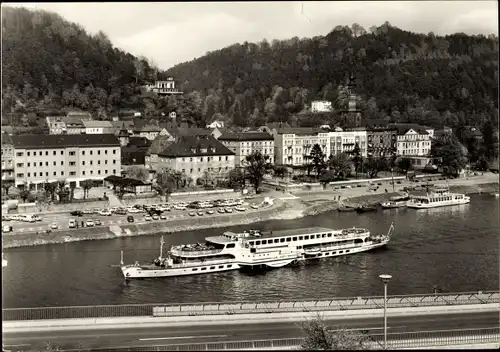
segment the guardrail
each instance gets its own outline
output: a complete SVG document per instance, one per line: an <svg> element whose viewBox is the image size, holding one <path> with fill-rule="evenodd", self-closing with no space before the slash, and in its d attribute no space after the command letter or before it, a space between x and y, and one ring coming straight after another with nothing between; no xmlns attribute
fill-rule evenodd
<svg viewBox="0 0 500 352"><path fill-rule="evenodd" d="M384 298L379 296L369 297L342 298L323 300L277 301L255 302L222 302L174 304L148 304L81 306L65 307L13 308L2 310L3 321L43 320L48 319L93 318L143 316L184 316L207 315L229 315L233 314L295 312L324 311L343 311L361 309L378 309L383 308ZM387 303L387 308L418 307L462 305L496 303L500 303L500 292L493 291L485 292L480 291L467 293L443 293L432 295L404 295L388 296Z"/></svg>
<svg viewBox="0 0 500 352"><path fill-rule="evenodd" d="M398 333L394 333L388 334L388 341L387 346L389 350L406 348L425 347L468 345L487 344L498 344L500 340L500 328L488 328L486 329L475 329L451 331L433 331ZM291 338L289 339L257 340L251 341L240 341L188 344L178 344L158 346L136 347L123 347L113 348L113 351L191 351L214 350L245 350L268 349L287 350L300 349L303 342L303 338ZM368 334L364 349L383 349L383 334ZM93 351L103 351L106 349L93 349Z"/></svg>

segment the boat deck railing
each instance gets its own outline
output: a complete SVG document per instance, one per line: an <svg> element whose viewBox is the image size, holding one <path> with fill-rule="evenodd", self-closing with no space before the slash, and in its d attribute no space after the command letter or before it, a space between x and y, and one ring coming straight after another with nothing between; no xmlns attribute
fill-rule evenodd
<svg viewBox="0 0 500 352"><path fill-rule="evenodd" d="M196 250L188 250L176 248L172 248L170 251L171 254L184 257L201 256L211 255L218 254L222 252L222 249L216 249Z"/></svg>
<svg viewBox="0 0 500 352"><path fill-rule="evenodd" d="M234 259L213 259L215 260L193 261L185 263L172 264L168 266L171 268L181 268L192 267L196 265L216 265L220 264L235 263Z"/></svg>

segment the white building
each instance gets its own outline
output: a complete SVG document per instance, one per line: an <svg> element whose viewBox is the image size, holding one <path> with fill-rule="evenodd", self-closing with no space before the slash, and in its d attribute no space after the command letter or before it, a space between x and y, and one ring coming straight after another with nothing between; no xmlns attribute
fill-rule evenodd
<svg viewBox="0 0 500 352"><path fill-rule="evenodd" d="M434 130L430 128L421 126L414 124L394 124L389 126L397 128L397 155L408 158L412 161L412 165L416 168L423 168L429 163L430 159L429 155L431 150L431 139L434 134Z"/></svg>
<svg viewBox="0 0 500 352"><path fill-rule="evenodd" d="M110 134L114 132L113 129L114 129L112 123L109 121L84 120L83 120L82 122L84 126L86 135L87 134Z"/></svg>
<svg viewBox="0 0 500 352"><path fill-rule="evenodd" d="M328 131L318 128L280 128L282 129L272 130L275 147L275 163L283 165L300 166L304 165L315 144L319 145L326 158L332 155L351 152L357 143L360 149L361 156L367 157L367 131L363 129L359 129L347 131L337 128L333 131Z"/></svg>
<svg viewBox="0 0 500 352"><path fill-rule="evenodd" d="M332 111L332 103L329 101L313 101L311 104L311 112L328 112Z"/></svg>
<svg viewBox="0 0 500 352"><path fill-rule="evenodd" d="M176 95L183 94L183 92L179 91L175 86L175 82L173 78L172 77L168 77L166 81L156 81L155 84L147 85L145 87L148 92L152 92L157 94L160 95Z"/></svg>

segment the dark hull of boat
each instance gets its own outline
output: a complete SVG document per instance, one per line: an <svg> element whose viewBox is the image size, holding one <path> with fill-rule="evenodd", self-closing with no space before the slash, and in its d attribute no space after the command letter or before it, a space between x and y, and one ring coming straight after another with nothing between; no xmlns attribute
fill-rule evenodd
<svg viewBox="0 0 500 352"><path fill-rule="evenodd" d="M356 212L360 213L371 212L377 211L377 208L375 207L364 207L362 208L358 208L357 207Z"/></svg>
<svg viewBox="0 0 500 352"><path fill-rule="evenodd" d="M342 207L344 208L339 208L338 211L341 212L353 212L357 210L355 208L347 207Z"/></svg>

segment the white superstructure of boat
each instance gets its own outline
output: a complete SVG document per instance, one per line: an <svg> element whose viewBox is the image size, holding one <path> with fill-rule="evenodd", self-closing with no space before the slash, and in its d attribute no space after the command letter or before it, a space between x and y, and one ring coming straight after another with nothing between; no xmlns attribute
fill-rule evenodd
<svg viewBox="0 0 500 352"><path fill-rule="evenodd" d="M406 207L410 198L408 194L404 194L406 195L391 197L389 201L385 202L383 202L380 204L382 208L387 209Z"/></svg>
<svg viewBox="0 0 500 352"><path fill-rule="evenodd" d="M165 257L163 257L163 237L161 238L160 255L152 264L141 265L137 262L131 265L123 265L123 252L120 266L125 279L181 276L235 270L242 268L265 267L275 268L282 267L297 261L338 256L362 252L386 245L389 241L394 227L392 223L387 235L371 235L368 229L356 228L336 230L321 227L313 228L277 231L264 234L256 230L241 233L225 232L219 236L205 237L205 243L200 243L188 245L173 246Z"/></svg>
<svg viewBox="0 0 500 352"><path fill-rule="evenodd" d="M438 207L457 205L465 204L470 203L470 198L464 194L457 193L453 193L449 191L448 187L437 187L423 195L411 195L410 200L407 204L408 208L421 209L426 209Z"/></svg>

